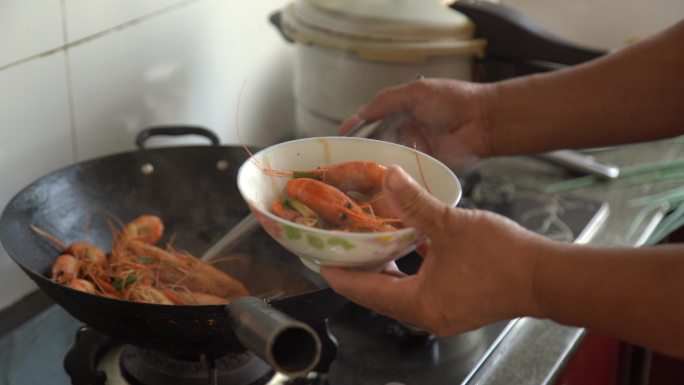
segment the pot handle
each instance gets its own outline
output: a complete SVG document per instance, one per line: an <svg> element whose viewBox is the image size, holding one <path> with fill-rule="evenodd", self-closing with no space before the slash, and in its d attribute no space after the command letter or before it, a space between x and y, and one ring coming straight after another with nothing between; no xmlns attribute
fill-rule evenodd
<svg viewBox="0 0 684 385"><path fill-rule="evenodd" d="M305 374L313 369L320 359L322 347L321 341L317 333L308 325L294 319L271 306L266 302L255 297L248 296L237 299L225 307L232 328L240 343L278 371L289 376L297 376Z"/></svg>
<svg viewBox="0 0 684 385"><path fill-rule="evenodd" d="M145 143L150 137L157 136L172 136L195 135L203 136L207 138L211 141L212 146L219 146L220 141L217 135L212 131L204 127L188 125L186 126L164 126L150 127L143 130L138 133L135 140L135 144L140 150L145 149Z"/></svg>

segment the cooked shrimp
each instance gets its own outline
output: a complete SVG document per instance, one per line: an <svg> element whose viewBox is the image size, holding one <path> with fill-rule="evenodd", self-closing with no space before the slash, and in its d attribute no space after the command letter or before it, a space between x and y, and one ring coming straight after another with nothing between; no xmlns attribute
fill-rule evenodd
<svg viewBox="0 0 684 385"><path fill-rule="evenodd" d="M162 237L164 229L163 223L159 217L151 215L142 215L125 225L121 231L116 234L114 242L112 246L112 254L115 261L119 261L119 258L124 257L126 253L122 253L122 248L129 242L133 240L149 244L156 244Z"/></svg>
<svg viewBox="0 0 684 385"><path fill-rule="evenodd" d="M79 268L79 263L77 259L73 256L69 254L63 254L58 256L53 263L51 271L53 281L63 284L67 284L76 278L78 274Z"/></svg>
<svg viewBox="0 0 684 385"><path fill-rule="evenodd" d="M56 246L64 253L73 256L79 263L79 268L81 273L86 273L97 274L103 267L107 265L107 256L100 248L95 245L83 242L75 242L68 246L50 234L30 224L31 229L51 242Z"/></svg>
<svg viewBox="0 0 684 385"><path fill-rule="evenodd" d="M230 303L230 301L225 298L209 294L180 290L167 290L163 290L164 295L171 300L174 304L181 305L201 305L224 304Z"/></svg>
<svg viewBox="0 0 684 385"><path fill-rule="evenodd" d="M164 230L164 225L162 221L159 217L151 215L142 215L127 224L117 236L117 240L124 241L135 240L149 244L155 244L160 240Z"/></svg>
<svg viewBox="0 0 684 385"><path fill-rule="evenodd" d="M202 292L232 299L250 294L248 290L238 281L222 271L191 256L182 256L142 242L132 241L126 245L126 250L133 255L141 256L151 259L151 266L160 266L156 273L160 281L169 285L181 285L192 291Z"/></svg>
<svg viewBox="0 0 684 385"><path fill-rule="evenodd" d="M312 210L328 224L353 231L366 231L370 230L379 231L390 231L394 229L391 225L387 224L391 220L372 217L364 212L362 208L341 191L334 187L314 179L308 179L304 178L289 180L285 188L286 193L291 197L300 201Z"/></svg>
<svg viewBox="0 0 684 385"><path fill-rule="evenodd" d="M68 282L67 286L77 290L92 294L96 294L97 290L95 286L89 281L84 279L76 278Z"/></svg>
<svg viewBox="0 0 684 385"><path fill-rule="evenodd" d="M234 299L249 294L248 290L238 281L221 271L189 255L176 252L170 245L165 250L153 245L162 237L164 227L160 218L149 215L144 215L137 218L115 234L113 247L109 257L97 246L83 242L77 242L67 246L51 235L31 225L32 229L52 242L63 252L53 263L51 273L54 281L80 291L115 298L134 301L161 304L172 304L176 303L193 304L228 303ZM180 294L173 296L177 290Z"/></svg>
<svg viewBox="0 0 684 385"><path fill-rule="evenodd" d="M294 222L303 215L295 210L286 207L280 200L277 200L272 203L271 209L273 213L283 218Z"/></svg>
<svg viewBox="0 0 684 385"><path fill-rule="evenodd" d="M354 191L366 194L372 194L382 189L382 181L387 167L375 162L357 161L351 161L333 165L321 167L314 170L306 171L294 171L292 174L293 178L313 178L335 187L344 192Z"/></svg>
<svg viewBox="0 0 684 385"><path fill-rule="evenodd" d="M136 285L128 291L128 299L138 302L172 305L174 304L170 299L159 290L149 286L143 285Z"/></svg>

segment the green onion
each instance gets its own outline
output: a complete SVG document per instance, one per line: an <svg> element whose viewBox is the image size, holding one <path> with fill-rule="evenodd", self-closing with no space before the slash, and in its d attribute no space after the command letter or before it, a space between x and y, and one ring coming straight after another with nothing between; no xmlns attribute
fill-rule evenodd
<svg viewBox="0 0 684 385"><path fill-rule="evenodd" d="M677 202L684 200L684 187L680 187L671 190L631 200L628 202L630 206L634 207L639 206L652 205L656 205L668 202L670 203Z"/></svg>
<svg viewBox="0 0 684 385"><path fill-rule="evenodd" d="M584 176L552 184L548 185L543 188L543 192L556 193L586 187L596 184L604 184L614 188L617 187L627 187L638 184L651 183L684 179L684 160L676 161L661 161L649 163L622 168L618 177L612 180L602 180L592 175Z"/></svg>
<svg viewBox="0 0 684 385"><path fill-rule="evenodd" d="M302 178L317 179L315 174L311 172L307 171L293 171L293 175L291 176L295 179L298 178Z"/></svg>
<svg viewBox="0 0 684 385"><path fill-rule="evenodd" d="M348 191L346 194L355 201L366 202L370 201L370 197L369 196L359 192L355 191Z"/></svg>
<svg viewBox="0 0 684 385"><path fill-rule="evenodd" d="M297 211L305 217L310 218L318 218L318 215L311 209L307 206L301 202L295 199L289 198L285 198L285 204L290 207Z"/></svg>
<svg viewBox="0 0 684 385"><path fill-rule="evenodd" d="M126 288L130 286L132 284L136 282L138 278L137 275L133 274L131 274L126 277L123 283L124 288Z"/></svg>
<svg viewBox="0 0 684 385"><path fill-rule="evenodd" d="M594 176L585 176L548 185L543 188L544 192L556 193L596 185L606 186L613 189L629 187L651 183L678 182L684 182L684 158L675 160L660 161L626 167L622 168L619 177L610 181L601 180ZM678 228L684 225L684 187L680 186L669 190L633 199L627 202L630 207L643 207L627 230L627 235L632 236L643 223L647 216L658 210L665 210L669 207L677 207L660 222L647 240L646 244L652 245L660 242ZM675 139L679 141L684 140L684 136Z"/></svg>
<svg viewBox="0 0 684 385"><path fill-rule="evenodd" d="M590 186L598 182L599 180L598 178L592 175L587 175L589 176L585 176L560 182L545 186L543 189L544 192L553 193L566 191L584 187Z"/></svg>
<svg viewBox="0 0 684 385"><path fill-rule="evenodd" d="M122 291L122 288L127 288L138 280L138 277L134 274L129 274L123 281L120 279L115 279L112 283L113 287L118 291Z"/></svg>

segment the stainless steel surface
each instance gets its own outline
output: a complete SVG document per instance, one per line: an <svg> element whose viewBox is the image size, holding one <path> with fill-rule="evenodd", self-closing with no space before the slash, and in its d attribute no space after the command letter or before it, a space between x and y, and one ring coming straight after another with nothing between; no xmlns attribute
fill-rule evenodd
<svg viewBox="0 0 684 385"><path fill-rule="evenodd" d="M550 320L525 317L516 320L512 327L506 330L481 364L463 384L505 384L510 385L533 384L553 384L587 332L583 328L561 325ZM569 195L604 201L610 206L610 213L607 217L605 223L588 243L596 245L635 247L642 245L644 239L648 237L663 216L655 211L632 235L628 230L641 209L629 205L627 201L651 193L656 193L670 188L680 182L668 182L629 186L613 185L608 181L559 195ZM521 186L542 188L546 184L561 181L564 177L556 167L525 157L510 157L488 160L478 169L485 175L505 176ZM603 159L622 167L659 161L684 159L684 142L676 140L666 140L611 148L599 153Z"/></svg>
<svg viewBox="0 0 684 385"><path fill-rule="evenodd" d="M545 384L551 384L558 370L571 353L575 344L586 332L582 329L558 325L552 321L525 317L511 320L478 364L462 384L520 384L524 383ZM602 204L594 217L581 233L576 237L574 244L586 244L596 235L608 217L609 209L608 204ZM525 382L529 377L528 371L518 369L532 367L549 355L560 358L555 361L553 369L538 382ZM549 340L553 340L555 344L545 345Z"/></svg>
<svg viewBox="0 0 684 385"><path fill-rule="evenodd" d="M574 242L578 244L585 244L589 243L592 238L597 234L600 229L605 223L610 213L609 206L607 203L603 203L601 207L594 218L589 222L585 228L577 237Z"/></svg>
<svg viewBox="0 0 684 385"><path fill-rule="evenodd" d="M530 384L541 385L552 384L563 364L569 357L577 344L586 331L582 329L559 325L549 320L544 320L529 318L519 318L511 322L482 364L465 380L462 384Z"/></svg>
<svg viewBox="0 0 684 385"><path fill-rule="evenodd" d="M253 297L242 297L232 302L226 308L236 335L242 344L279 372L284 374L293 376L304 375L313 369L320 360L322 346L321 341L316 333L310 326L274 309L265 302Z"/></svg>
<svg viewBox="0 0 684 385"><path fill-rule="evenodd" d="M601 161L593 156L584 154L571 150L558 150L547 153L538 155L538 158L567 168L571 170L595 176L606 179L614 179L619 176L620 170L616 165Z"/></svg>
<svg viewBox="0 0 684 385"><path fill-rule="evenodd" d="M223 253L224 254L230 253L237 242L243 239L258 228L259 223L255 215L250 213L205 252L199 259L203 261L209 261Z"/></svg>

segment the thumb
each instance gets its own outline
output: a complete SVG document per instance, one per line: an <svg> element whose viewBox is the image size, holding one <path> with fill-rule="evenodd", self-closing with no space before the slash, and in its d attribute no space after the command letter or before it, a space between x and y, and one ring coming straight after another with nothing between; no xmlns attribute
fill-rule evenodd
<svg viewBox="0 0 684 385"><path fill-rule="evenodd" d="M431 195L422 187L415 182L401 167L395 165L388 168L384 178L384 193L389 203L398 214L406 225L416 228L424 233L429 237L442 230L445 225L439 221L450 208Z"/></svg>

